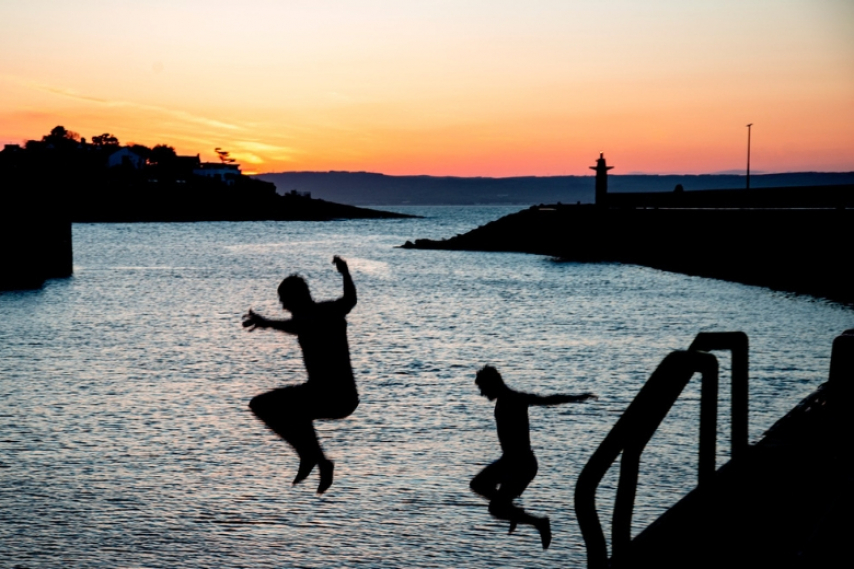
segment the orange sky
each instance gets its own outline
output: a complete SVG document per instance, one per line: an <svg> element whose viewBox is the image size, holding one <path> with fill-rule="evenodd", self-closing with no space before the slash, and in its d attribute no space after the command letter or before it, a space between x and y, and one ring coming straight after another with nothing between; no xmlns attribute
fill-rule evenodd
<svg viewBox="0 0 854 569"><path fill-rule="evenodd" d="M753 122L751 171L854 171L854 3L849 0L747 0L686 3L673 0L575 2L568 0L301 1L149 1L145 2L32 0L0 3L0 144L40 137L59 124L88 137L110 131L124 143L171 144L181 153L213 160L215 146L229 150L246 171L361 170L387 173L482 176L586 174L601 149L616 168L612 173L704 173L745 168L747 123Z"/></svg>

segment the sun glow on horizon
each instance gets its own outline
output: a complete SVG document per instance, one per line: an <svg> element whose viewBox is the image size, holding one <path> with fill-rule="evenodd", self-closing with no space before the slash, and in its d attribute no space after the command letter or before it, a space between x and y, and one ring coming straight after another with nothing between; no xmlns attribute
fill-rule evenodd
<svg viewBox="0 0 854 569"><path fill-rule="evenodd" d="M123 143L170 144L179 152L214 162L220 146L251 172L351 170L403 174L486 176L587 174L601 147L618 168L612 173L702 173L742 169L746 163L746 123L753 122L751 168L757 171L854 171L854 6L842 0L774 2L770 0L721 1L711 5L687 5L670 0L635 3L622 0L588 3L545 0L533 6L511 0L425 3L338 0L330 3L249 1L239 6L219 1L151 2L144 6L88 0L70 4L36 1L0 5L0 144L40 138L58 124L87 138L110 131Z"/></svg>

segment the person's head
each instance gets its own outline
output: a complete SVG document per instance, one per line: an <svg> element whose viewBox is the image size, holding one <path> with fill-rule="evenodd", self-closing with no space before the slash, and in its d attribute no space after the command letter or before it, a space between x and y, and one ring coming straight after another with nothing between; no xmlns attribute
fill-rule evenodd
<svg viewBox="0 0 854 569"><path fill-rule="evenodd" d="M299 275L293 274L283 279L277 290L279 298L283 308L293 313L299 311L313 302L308 286L304 279Z"/></svg>
<svg viewBox="0 0 854 569"><path fill-rule="evenodd" d="M491 400L496 399L502 390L506 387L500 374L494 366L486 365L477 372L475 381L476 385L480 388L481 394Z"/></svg>

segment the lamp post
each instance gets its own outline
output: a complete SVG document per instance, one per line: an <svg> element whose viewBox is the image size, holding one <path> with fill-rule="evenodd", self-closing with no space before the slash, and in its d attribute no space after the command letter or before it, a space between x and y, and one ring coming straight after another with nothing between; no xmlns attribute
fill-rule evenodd
<svg viewBox="0 0 854 569"><path fill-rule="evenodd" d="M749 190L750 188L750 145L751 131L752 123L746 125L748 129L748 134L747 157L747 164L746 185L746 189Z"/></svg>

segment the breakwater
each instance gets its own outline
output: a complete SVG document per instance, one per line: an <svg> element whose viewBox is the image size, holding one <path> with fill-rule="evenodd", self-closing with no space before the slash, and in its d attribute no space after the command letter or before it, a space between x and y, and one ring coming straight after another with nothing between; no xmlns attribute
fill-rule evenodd
<svg viewBox="0 0 854 569"><path fill-rule="evenodd" d="M768 287L773 289L814 295L845 303L854 303L854 280L847 269L854 218L854 208L801 209L789 208L614 208L586 204L576 205L557 205L533 206L454 237L440 240L420 239L403 244L403 248L522 252L552 256L566 261L631 263L659 269Z"/></svg>

